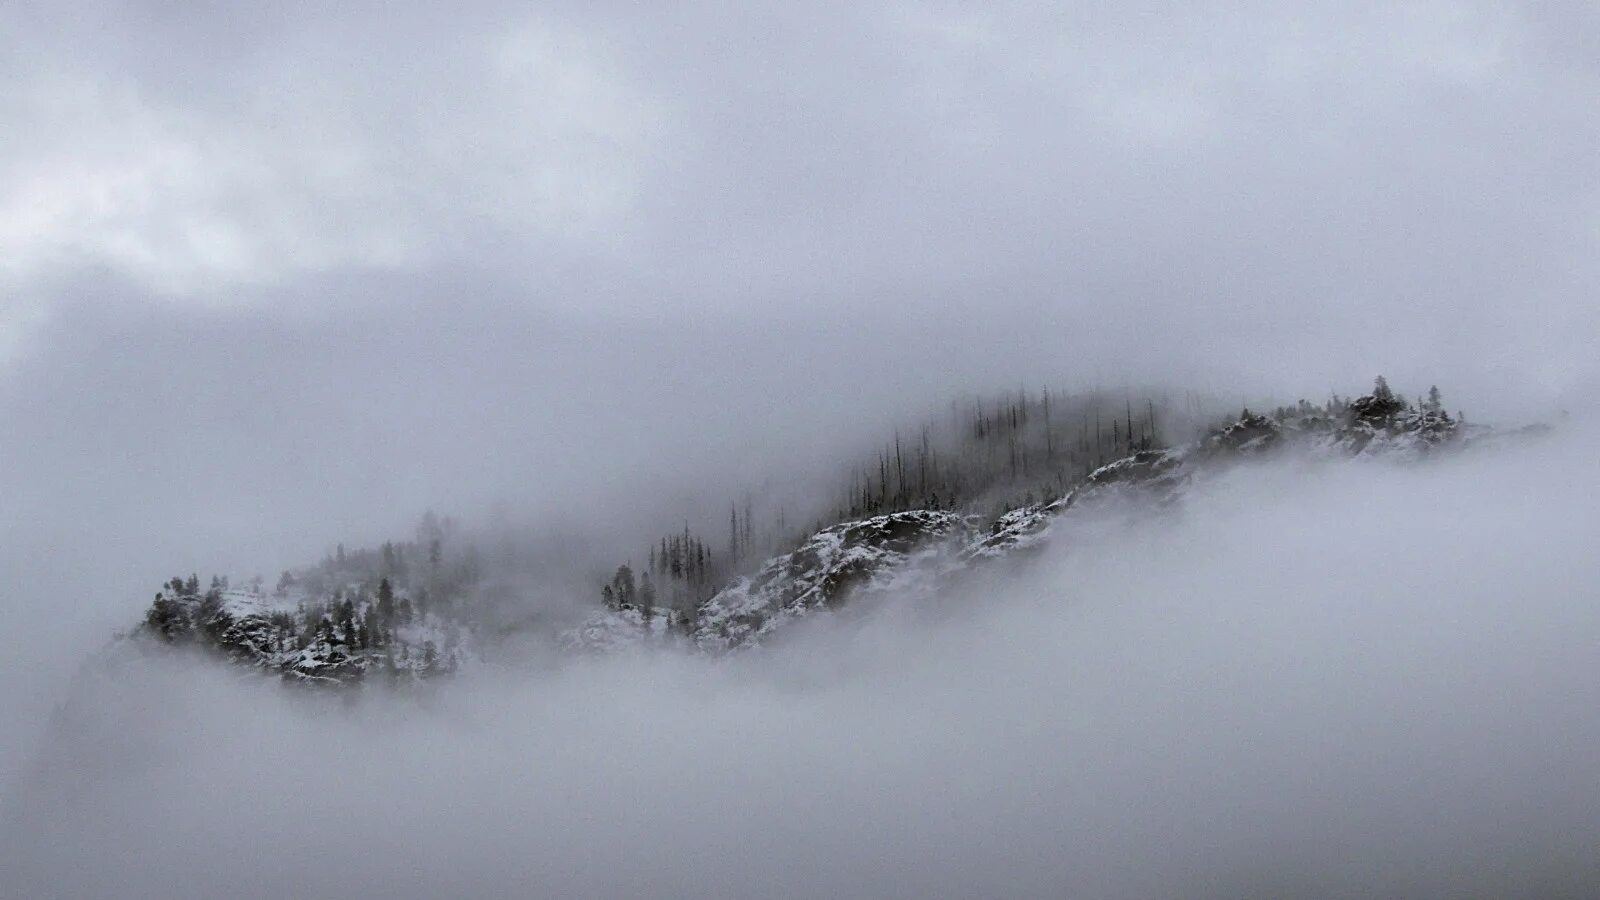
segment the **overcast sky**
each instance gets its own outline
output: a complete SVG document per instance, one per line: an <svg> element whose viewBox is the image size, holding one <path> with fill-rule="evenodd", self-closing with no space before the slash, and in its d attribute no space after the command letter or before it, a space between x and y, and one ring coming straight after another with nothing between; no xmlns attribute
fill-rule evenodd
<svg viewBox="0 0 1600 900"><path fill-rule="evenodd" d="M1000 305L1063 331L1203 358L1269 342L1256 369L1315 368L1318 379L1367 371L1405 347L1428 358L1509 360L1574 348L1573 327L1596 321L1580 297L1595 275L1600 17L1588 3L1230 4L1225 12L1152 4L539 4L338 4L215 5L80 2L6 5L0 205L9 338L18 350L41 349L21 320L68 313L70 300L137 295L136 304L264 310L274 316L424 297L463 305L488 292L549 315L644 325L739 320L760 333L776 319L937 320L950 338ZM1510 375L1557 385L1577 363L1559 356ZM1337 352L1325 337L1349 334Z"/></svg>
<svg viewBox="0 0 1600 900"><path fill-rule="evenodd" d="M1201 382L1221 392L1352 393L1381 371L1409 394L1437 381L1450 402L1501 420L1566 408L1596 379L1600 213L1600 13L1589 3L1245 4L792 4L194 4L92 1L0 4L0 611L31 626L0 637L0 720L38 721L53 682L174 571L268 571L313 557L337 540L381 540L430 506L475 508L509 496L521 510L587 528L682 501L702 478L738 484L808 461L960 390L1044 383Z"/></svg>

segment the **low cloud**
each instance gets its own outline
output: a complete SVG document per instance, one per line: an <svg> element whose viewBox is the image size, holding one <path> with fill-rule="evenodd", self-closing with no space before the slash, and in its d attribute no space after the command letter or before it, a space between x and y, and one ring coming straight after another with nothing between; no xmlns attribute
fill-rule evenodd
<svg viewBox="0 0 1600 900"><path fill-rule="evenodd" d="M1380 371L1409 396L1437 383L1473 423L1582 419L1600 382L1593 350L1600 18L1589 4L1300 5L1226 15L1138 7L745 4L736 9L582 3L344 4L336 8L20 2L1 5L0 115L18 139L0 142L0 714L0 774L30 772L3 826L8 888L35 895L364 893L993 893L1356 893L1361 886L1507 885L1590 886L1590 658L1594 468L1581 440L1416 468L1273 469L1198 497L1178 520L1087 533L1019 579L983 583L943 607L808 636L746 661L647 656L469 676L419 701L332 709L171 662L98 691L71 678L173 573L274 574L332 549L404 536L427 507L480 522L489 508L572 553L504 593L590 583L589 556L613 566L667 528L723 522L727 500L755 487L805 497L814 481L968 392L1177 386L1252 407L1357 392ZM33 769L51 708L77 689L79 716Z"/></svg>
<svg viewBox="0 0 1600 900"><path fill-rule="evenodd" d="M1084 522L1025 570L972 583L933 612L902 604L842 628L823 625L763 652L726 659L648 653L573 662L555 671L482 670L422 697L366 698L352 707L169 662L85 691L5 826L9 885L28 896L384 895L745 896L883 895L1134 896L1581 896L1599 883L1593 747L1600 736L1592 638L1600 619L1592 530L1582 526L1600 480L1583 442L1570 439L1418 465L1292 462L1246 467L1201 486L1172 514Z"/></svg>

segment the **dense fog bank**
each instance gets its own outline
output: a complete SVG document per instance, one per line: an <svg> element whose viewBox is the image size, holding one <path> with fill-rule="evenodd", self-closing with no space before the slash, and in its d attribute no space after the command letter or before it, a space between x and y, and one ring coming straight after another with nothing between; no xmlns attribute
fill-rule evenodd
<svg viewBox="0 0 1600 900"><path fill-rule="evenodd" d="M1600 144L1600 5L1592 3L1258 4L1225 9L1070 3L515 3L175 4L136 0L6 0L0 12L0 190L0 893L10 896L953 895L1597 894L1595 408L1600 385L1596 149ZM1090 520L1025 568L811 621L756 654L562 658L548 632L592 615L613 586L693 543L695 582L669 564L679 614L837 518L955 503L919 427L974 398L1084 395L1074 478L1118 449L1179 441L1227 416L1361 391L1380 371L1409 399L1441 385L1452 434L1548 421L1559 437L1419 464L1285 462L1216 479L1167 513ZM408 540L428 510L463 523L458 561L512 559L474 584L475 628L528 635L525 648L400 697L303 695L179 655L103 672L108 640L140 622L161 585L220 576L271 587L285 570ZM986 487L961 493L962 514L1033 504L1037 427L977 417ZM329 601L394 573L321 566ZM1168 390L1191 422L1171 424L1135 397ZM292 652L320 630L326 605L306 609Z"/></svg>
<svg viewBox="0 0 1600 900"><path fill-rule="evenodd" d="M419 697L344 702L302 697L165 663L92 685L53 739L60 742L9 803L3 844L11 886L27 896L269 896L329 890L356 896L483 895L524 892L569 895L911 895L1250 896L1391 894L1582 895L1599 883L1600 798L1592 749L1600 739L1597 568L1588 518L1600 480L1586 441L1568 437L1408 466L1375 461L1249 465L1201 485L1170 515L1110 515L1077 525L1026 571L965 586L935 610L903 607L812 628L773 649L722 659L647 652L575 662L554 672L481 671Z"/></svg>

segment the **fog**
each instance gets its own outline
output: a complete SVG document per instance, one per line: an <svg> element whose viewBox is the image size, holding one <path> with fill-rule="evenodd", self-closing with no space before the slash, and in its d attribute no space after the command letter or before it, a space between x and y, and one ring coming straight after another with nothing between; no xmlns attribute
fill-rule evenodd
<svg viewBox="0 0 1600 900"><path fill-rule="evenodd" d="M0 7L0 750L7 894L271 893L269 872L296 872L289 893L484 894L526 883L577 894L1232 894L1366 885L1583 883L1593 875L1594 781L1578 750L1593 739L1592 572L1594 466L1583 450L1600 377L1595 160L1600 14L1584 3L1271 4L1206 13L1135 4L688 4L659 9L612 3L273 5L22 1ZM683 521L715 523L745 490L805 492L856 454L971 391L1152 385L1257 404L1358 392L1380 371L1409 396L1435 384L1476 423L1561 422L1559 443L1419 468L1288 469L1217 487L1175 521L1080 535L1089 545L950 603L953 619L893 615L739 661L646 657L477 673L412 704L330 708L174 664L92 690L73 679L172 573L274 574L330 551L404 536L428 508L571 550L549 583L581 579ZM74 729L48 734L52 713L71 696L98 698Z"/></svg>
<svg viewBox="0 0 1600 900"><path fill-rule="evenodd" d="M845 628L821 626L766 652L724 659L645 653L575 662L553 674L480 671L421 699L326 704L170 662L83 686L92 699L62 724L67 751L33 780L6 833L8 883L25 896L276 896L337 891L355 896L624 895L1130 896L1587 895L1597 884L1600 795L1595 782L1597 580L1593 529L1579 526L1596 500L1594 456L1571 441L1412 467L1349 463L1254 465L1202 486L1176 514L1084 520L1030 567L968 585L939 611L894 608Z"/></svg>

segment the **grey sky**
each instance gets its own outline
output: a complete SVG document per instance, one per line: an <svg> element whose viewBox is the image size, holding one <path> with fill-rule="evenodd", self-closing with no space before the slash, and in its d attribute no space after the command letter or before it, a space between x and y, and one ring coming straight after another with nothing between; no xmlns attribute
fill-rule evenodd
<svg viewBox="0 0 1600 900"><path fill-rule="evenodd" d="M322 305L383 301L387 289L363 273L457 280L465 267L537 307L631 321L675 314L761 315L800 308L831 316L880 315L884 306L949 320L1001 305L1048 311L1078 329L1103 319L1202 335L1220 355L1234 338L1293 343L1286 330L1373 329L1375 319L1440 355L1545 347L1580 323L1575 295L1594 278L1596 126L1587 112L1600 81L1596 14L1583 4L1268 4L1176 12L1161 6L787 4L650 8L619 4L475 5L448 14L417 5L275 5L271 11L86 3L9 6L5 113L14 126L1 154L6 274L23 310L54 309L61 281L94 270L178 303L279 305L286 295ZM336 291L312 288L327 274L343 275Z"/></svg>
<svg viewBox="0 0 1600 900"><path fill-rule="evenodd" d="M0 720L25 723L0 737L0 772L15 762L79 655L129 620L154 583L179 571L268 571L313 557L337 540L382 540L430 505L474 509L507 498L530 517L614 534L685 514L703 483L741 484L814 463L961 390L1032 385L1179 381L1290 398L1359 389L1379 370L1409 394L1436 382L1471 413L1512 420L1572 407L1596 382L1600 216L1600 14L1591 3L935 4L366 4L85 2L0 4L0 614L32 627L0 632Z"/></svg>

